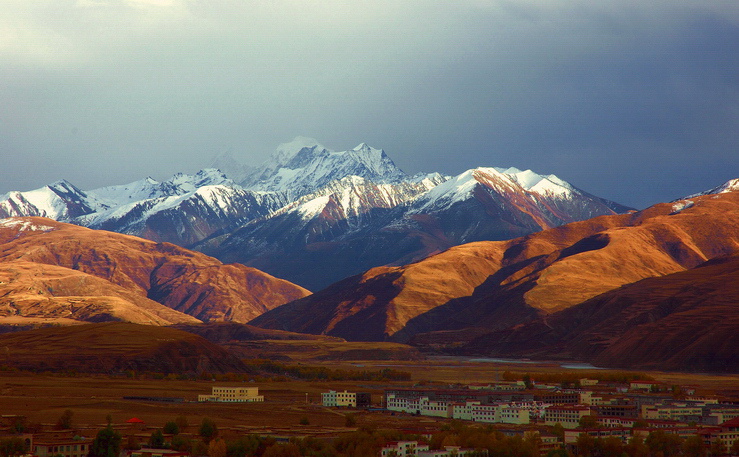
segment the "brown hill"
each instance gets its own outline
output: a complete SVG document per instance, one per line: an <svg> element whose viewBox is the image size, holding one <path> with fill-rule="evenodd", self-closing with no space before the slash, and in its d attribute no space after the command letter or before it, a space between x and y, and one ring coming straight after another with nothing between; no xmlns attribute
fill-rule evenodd
<svg viewBox="0 0 739 457"><path fill-rule="evenodd" d="M70 371L104 373L119 372L131 370L167 373L203 373L243 372L248 370L242 362L222 348L194 334L170 328L116 322L112 323L89 324L39 329L0 335L0 365L34 371Z"/></svg>
<svg viewBox="0 0 739 457"><path fill-rule="evenodd" d="M739 254L712 260L694 269L656 278L650 278L608 292L578 305L530 323L479 337L461 350L466 353L542 358L564 358L588 361L597 365L643 369L722 372L739 372Z"/></svg>
<svg viewBox="0 0 739 457"><path fill-rule="evenodd" d="M205 321L247 321L267 310L309 294L305 289L252 268L237 264L225 265L213 258L166 243L157 243L135 237L104 231L94 230L41 218L13 218L0 221L0 306L6 319L66 319L92 321L121 320L159 324Z"/></svg>
<svg viewBox="0 0 739 457"><path fill-rule="evenodd" d="M456 247L418 263L402 267L372 269L362 275L347 279L313 295L270 311L250 322L257 326L338 336L351 340L385 340L407 341L417 333L444 330L466 329L467 338L527 321L570 307L608 291L646 278L662 276L692 268L710 259L739 252L739 192L697 197L688 202L661 204L630 214L600 217L563 226L505 242L480 242Z"/></svg>

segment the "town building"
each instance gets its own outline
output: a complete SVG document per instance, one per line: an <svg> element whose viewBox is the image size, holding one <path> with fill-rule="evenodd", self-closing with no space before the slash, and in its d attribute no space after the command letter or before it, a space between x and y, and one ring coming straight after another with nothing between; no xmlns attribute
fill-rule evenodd
<svg viewBox="0 0 739 457"><path fill-rule="evenodd" d="M739 441L739 417L737 417L721 424L717 427L713 427L699 431L701 437L702 436L706 445L709 446L719 441L723 442L727 450L732 449L735 443Z"/></svg>
<svg viewBox="0 0 739 457"><path fill-rule="evenodd" d="M33 454L38 457L86 457L90 451L90 447L93 441L92 439L68 439L64 440L34 441L32 446Z"/></svg>
<svg viewBox="0 0 739 457"><path fill-rule="evenodd" d="M390 456L399 457L416 457L418 451L426 451L429 449L429 445L420 444L416 441L396 441L387 443L381 450L381 457L386 457Z"/></svg>
<svg viewBox="0 0 739 457"><path fill-rule="evenodd" d="M591 415L591 410L588 406L577 405L573 406L569 405L556 405L546 408L544 414L544 425L553 425L560 424L565 428L576 428L579 424L582 417L589 415Z"/></svg>
<svg viewBox="0 0 739 457"><path fill-rule="evenodd" d="M344 407L365 408L371 406L371 394L367 392L349 392L345 390L342 392L331 390L326 393L322 393L322 405L329 407Z"/></svg>
<svg viewBox="0 0 739 457"><path fill-rule="evenodd" d="M264 397L258 394L258 387L219 387L213 386L211 394L201 395L198 396L198 402L264 402Z"/></svg>

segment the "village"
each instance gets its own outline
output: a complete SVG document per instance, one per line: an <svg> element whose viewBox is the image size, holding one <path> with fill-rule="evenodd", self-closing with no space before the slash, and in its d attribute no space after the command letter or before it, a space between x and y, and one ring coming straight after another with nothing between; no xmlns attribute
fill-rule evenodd
<svg viewBox="0 0 739 457"><path fill-rule="evenodd" d="M527 379L447 386L402 386L370 391L327 389L318 395L292 398L293 406L284 401L278 406L306 413L297 423L287 420L266 425L257 421L220 427L218 413L192 424L186 415L177 415L163 423L148 423L148 418L135 416L99 424L77 424L74 409L67 409L52 423L30 423L22 414L2 415L1 456L72 457L233 457L289 455L293 456L332 455L399 457L436 457L502 455L542 456L635 455L739 455L739 403L734 399L696 394L696 387L671 385L656 381L606 382L583 377L570 385L537 382ZM122 401L139 402L176 412L178 407L205 408L212 404L230 408L260 408L266 415L272 401L255 385L212 385L209 392L198 393L197 398L126 396ZM315 421L308 411L338 417L331 423Z"/></svg>

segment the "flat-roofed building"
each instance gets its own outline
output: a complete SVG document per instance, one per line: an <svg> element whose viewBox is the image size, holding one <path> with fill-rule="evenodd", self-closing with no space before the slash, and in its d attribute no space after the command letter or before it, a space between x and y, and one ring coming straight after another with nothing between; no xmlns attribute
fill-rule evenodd
<svg viewBox="0 0 739 457"><path fill-rule="evenodd" d="M578 426L581 418L588 415L591 415L591 409L586 406L577 405L573 406L567 405L558 406L554 405L547 408L544 413L544 421L545 425L554 425L559 423L566 428L574 428Z"/></svg>
<svg viewBox="0 0 739 457"><path fill-rule="evenodd" d="M258 387L216 387L215 385L212 389L212 394L200 395L198 397L198 402L264 402L264 397L258 394Z"/></svg>
<svg viewBox="0 0 739 457"><path fill-rule="evenodd" d="M328 392L322 393L322 405L329 407L346 407L363 408L371 406L371 394L367 392L349 392L345 390L342 392L331 390Z"/></svg>
<svg viewBox="0 0 739 457"><path fill-rule="evenodd" d="M69 457L87 457L90 451L90 447L92 443L93 439L84 439L80 440L70 439L65 440L60 440L38 441L34 442L32 448L33 454L38 457L54 457L58 456Z"/></svg>
<svg viewBox="0 0 739 457"><path fill-rule="evenodd" d="M420 444L416 441L397 441L388 443L381 449L381 457L386 457L390 456L399 457L415 457L419 451L426 451L429 449L429 445L425 444Z"/></svg>

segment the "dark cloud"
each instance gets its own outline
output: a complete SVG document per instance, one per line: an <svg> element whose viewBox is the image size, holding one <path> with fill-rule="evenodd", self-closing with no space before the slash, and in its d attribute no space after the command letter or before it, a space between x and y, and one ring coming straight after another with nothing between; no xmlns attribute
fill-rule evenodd
<svg viewBox="0 0 739 457"><path fill-rule="evenodd" d="M298 135L313 136L330 148L347 149L363 141L385 149L406 172L437 171L453 174L477 166L514 166L557 175L594 194L639 207L709 188L739 175L739 57L739 4L732 1L705 2L682 0L647 2L619 0L613 2L472 0L456 2L313 2L291 1L249 2L178 0L94 0L33 2L10 0L0 20L0 146L5 164L0 171L0 192L31 189L63 177L84 188L131 181L150 175L161 180L178 171L195 171L225 149L246 162L258 163L278 144Z"/></svg>

